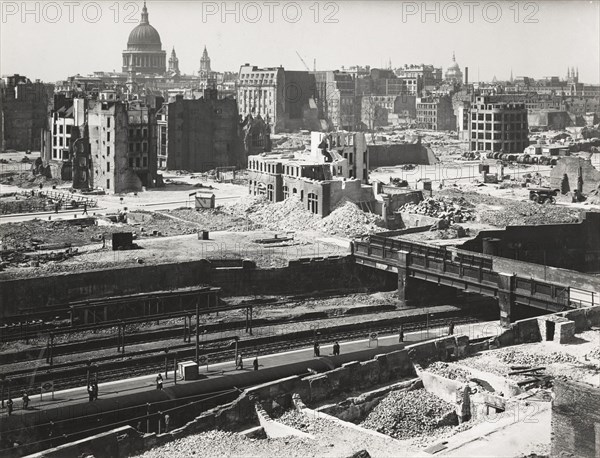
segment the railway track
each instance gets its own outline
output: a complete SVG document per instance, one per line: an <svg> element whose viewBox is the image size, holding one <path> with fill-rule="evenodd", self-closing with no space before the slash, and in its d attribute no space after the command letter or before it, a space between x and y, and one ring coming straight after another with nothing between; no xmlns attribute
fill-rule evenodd
<svg viewBox="0 0 600 458"><path fill-rule="evenodd" d="M197 345L193 342L170 347L167 355L162 348L108 356L70 363L4 373L5 387L14 392L28 391L30 395L39 393L41 384L47 381L53 381L56 390L85 386L89 377L97 378L99 382L123 379L125 374L130 377L161 372L165 370L165 356L168 356L169 372L173 369L174 357L176 353L178 361L195 359ZM425 330L426 326L433 327L447 326L451 320L456 324L477 322L480 320L470 317L454 317L433 317L427 321L407 321L406 317L342 325L319 329L319 341L323 343L352 340L365 337L374 332L383 335L396 334L401 323L406 332ZM238 351L254 354L258 349L262 353L275 353L301 347L312 346L315 338L315 330L311 329L285 334L267 336L238 340ZM207 358L210 364L234 360L235 345L233 336L204 342L204 347L198 350L200 355Z"/></svg>
<svg viewBox="0 0 600 458"><path fill-rule="evenodd" d="M31 313L6 319L12 323L0 325L0 342L29 341L51 334L55 336L66 335L77 332L98 331L121 325L135 325L155 321L159 322L171 319L195 315L195 310L191 310L161 313L120 320L110 320L95 324L82 325L78 324L72 325L70 321L70 308L62 306L33 314ZM215 307L209 311L214 313L228 310L232 307L242 308L251 306L255 307L268 306L272 307L289 305L291 303L309 299L332 299L346 296L354 292L349 291L340 292L334 291L317 293L292 295L282 299L272 298L262 298L244 301L221 308ZM356 293L364 291L354 291ZM203 313L207 311L203 309Z"/></svg>

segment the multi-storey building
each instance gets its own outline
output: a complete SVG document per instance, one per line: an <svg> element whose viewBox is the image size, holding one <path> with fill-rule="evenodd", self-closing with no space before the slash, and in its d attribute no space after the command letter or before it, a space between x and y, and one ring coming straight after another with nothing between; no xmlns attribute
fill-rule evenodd
<svg viewBox="0 0 600 458"><path fill-rule="evenodd" d="M206 89L202 98L194 100L176 96L174 101L164 104L157 114L158 136L158 167L173 170L187 170L193 172L202 172L223 166L244 166L246 161L243 149L237 105L236 101L228 98L218 99L216 90Z"/></svg>
<svg viewBox="0 0 600 458"><path fill-rule="evenodd" d="M272 126L275 133L285 130L294 130L302 128L318 128L318 110L315 102L316 86L315 76L307 71L285 71L283 67L258 69L260 68L246 64L240 67L238 81L237 98L240 115L261 116L266 122Z"/></svg>
<svg viewBox="0 0 600 458"><path fill-rule="evenodd" d="M399 79L404 80L410 95L418 95L424 86L434 86L442 82L442 69L429 65L422 64L416 65L406 65L396 70L395 72Z"/></svg>
<svg viewBox="0 0 600 458"><path fill-rule="evenodd" d="M416 121L417 127L432 130L455 130L457 125L457 120L454 111L451 97L447 95L439 97L428 97L418 98L416 102Z"/></svg>
<svg viewBox="0 0 600 458"><path fill-rule="evenodd" d="M529 145L528 138L528 132L527 110L524 103L503 103L495 101L492 97L479 96L471 106L469 112L469 134L471 151L489 151L511 153L521 153Z"/></svg>
<svg viewBox="0 0 600 458"><path fill-rule="evenodd" d="M33 82L21 75L16 74L11 76L3 77L0 81L0 146L1 150L13 149L18 150L41 150L41 133L46 125L48 113L50 109L54 89L53 85L45 84L37 80Z"/></svg>

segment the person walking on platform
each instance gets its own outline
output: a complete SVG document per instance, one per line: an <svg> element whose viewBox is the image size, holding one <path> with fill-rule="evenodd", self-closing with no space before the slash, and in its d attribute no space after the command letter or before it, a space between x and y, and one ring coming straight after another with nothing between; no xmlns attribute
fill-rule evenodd
<svg viewBox="0 0 600 458"><path fill-rule="evenodd" d="M399 329L399 343L403 343L404 341L404 332L402 324Z"/></svg>
<svg viewBox="0 0 600 458"><path fill-rule="evenodd" d="M318 342L315 342L314 345L314 355L315 357L319 357L320 355L320 346Z"/></svg>
<svg viewBox="0 0 600 458"><path fill-rule="evenodd" d="M87 202L84 202L83 208L83 212L82 215L88 215L87 206Z"/></svg>
<svg viewBox="0 0 600 458"><path fill-rule="evenodd" d="M161 375L162 374L158 374L156 378L156 389L158 390L162 390L163 388L163 379Z"/></svg>
<svg viewBox="0 0 600 458"><path fill-rule="evenodd" d="M23 403L23 409L26 410L28 409L29 402L29 398L27 392L24 392L23 395L22 399Z"/></svg>
<svg viewBox="0 0 600 458"><path fill-rule="evenodd" d="M11 398L9 396L7 403L8 416L10 416L12 415L13 407L13 402Z"/></svg>
<svg viewBox="0 0 600 458"><path fill-rule="evenodd" d="M333 346L333 354L334 356L338 356L340 353L340 346L338 342L336 341Z"/></svg>
<svg viewBox="0 0 600 458"><path fill-rule="evenodd" d="M243 370L243 359L241 353L239 356L238 354L238 359L236 363L236 369Z"/></svg>
<svg viewBox="0 0 600 458"><path fill-rule="evenodd" d="M93 402L94 400L95 395L94 390L93 384L89 384L87 389L89 398L89 402Z"/></svg>
<svg viewBox="0 0 600 458"><path fill-rule="evenodd" d="M93 400L97 400L98 398L98 392L99 390L97 382L94 381L92 385L92 388Z"/></svg>
<svg viewBox="0 0 600 458"><path fill-rule="evenodd" d="M254 362L253 360L253 365L254 371L258 371L259 367L258 357L255 357Z"/></svg>
<svg viewBox="0 0 600 458"><path fill-rule="evenodd" d="M449 328L448 335L453 335L454 333L454 328L455 326L453 321L451 321L449 325Z"/></svg>

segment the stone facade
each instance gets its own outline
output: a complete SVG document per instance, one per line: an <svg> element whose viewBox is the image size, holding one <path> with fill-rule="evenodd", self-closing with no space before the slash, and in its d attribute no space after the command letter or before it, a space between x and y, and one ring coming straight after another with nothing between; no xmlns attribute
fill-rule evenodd
<svg viewBox="0 0 600 458"><path fill-rule="evenodd" d="M260 68L246 64L239 69L237 96L239 114L245 117L249 114L253 116L261 116L272 128L274 133L305 128L311 129L318 128L318 110L315 102L316 86L315 77L307 71L285 71L283 67L271 68Z"/></svg>

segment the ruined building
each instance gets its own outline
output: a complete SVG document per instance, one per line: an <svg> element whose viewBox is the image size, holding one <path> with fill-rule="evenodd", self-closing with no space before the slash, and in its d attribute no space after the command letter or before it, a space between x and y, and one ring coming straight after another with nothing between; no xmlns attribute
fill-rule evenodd
<svg viewBox="0 0 600 458"><path fill-rule="evenodd" d="M527 110L524 103L507 103L497 102L492 96L477 96L469 111L470 122L468 126L469 130L470 147L471 151L489 151L511 153L521 153L529 145L528 136L529 131L528 127Z"/></svg>
<svg viewBox="0 0 600 458"><path fill-rule="evenodd" d="M42 83L38 80L32 82L24 76L16 74L11 76L3 77L0 81L0 147L2 151L10 149L21 150L40 150L41 144L40 134L46 123L46 119L53 95L54 86Z"/></svg>
<svg viewBox="0 0 600 458"><path fill-rule="evenodd" d="M48 122L41 134L41 155L43 162L50 167L50 176L68 180L72 180L72 174L74 142L83 135L86 118L87 100L83 98L69 98L57 94L54 98L54 108L48 116Z"/></svg>
<svg viewBox="0 0 600 458"><path fill-rule="evenodd" d="M164 104L157 114L158 132L158 167L173 170L187 170L193 172L202 172L224 166L244 166L246 157L242 142L237 104L235 100L228 98L219 99L215 89L206 89L201 99L185 99L180 95L176 96L174 101Z"/></svg>
<svg viewBox="0 0 600 458"><path fill-rule="evenodd" d="M312 132L310 154L297 153L287 154L253 155L248 158L249 195L264 195L272 202L277 202L296 195L309 211L323 217L329 215L336 205L345 200L361 204L371 203L374 199L373 187L366 184L368 180L368 153L364 133L339 132L330 134Z"/></svg>
<svg viewBox="0 0 600 458"><path fill-rule="evenodd" d="M135 192L142 191L144 187L153 187L156 179L156 127L155 110L143 101L139 100L124 101L117 98L115 91L103 91L98 99L62 99L58 108L51 113L47 128L42 136L43 146L42 158L49 165L53 176L73 180L73 189L101 189L112 193Z"/></svg>
<svg viewBox="0 0 600 458"><path fill-rule="evenodd" d="M154 111L139 100L127 102L102 100L92 101L88 110L88 126L90 150L90 188L104 188L108 192L116 193L141 191L145 187L154 187L156 175L156 120Z"/></svg>

